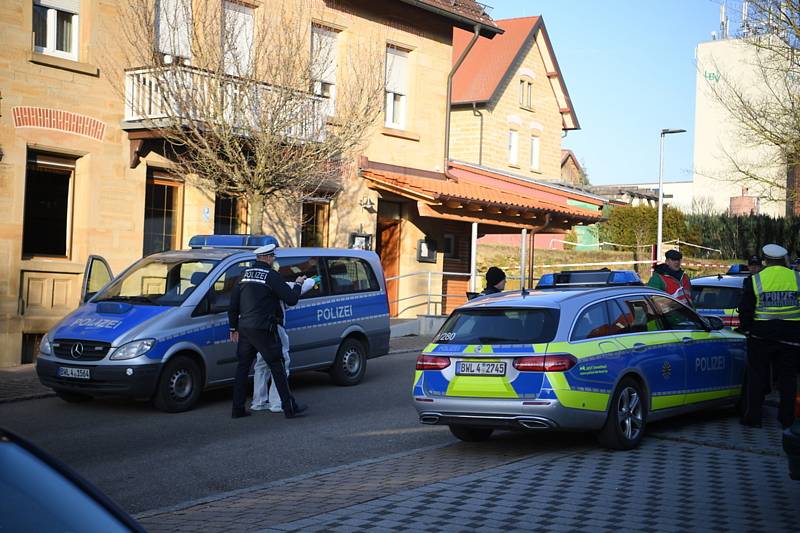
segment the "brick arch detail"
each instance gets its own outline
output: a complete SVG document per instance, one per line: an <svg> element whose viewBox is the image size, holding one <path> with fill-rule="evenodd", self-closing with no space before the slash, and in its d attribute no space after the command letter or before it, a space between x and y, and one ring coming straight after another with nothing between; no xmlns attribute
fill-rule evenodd
<svg viewBox="0 0 800 533"><path fill-rule="evenodd" d="M19 106L12 109L15 127L19 128L24 127L42 128L76 134L96 140L101 141L107 125L103 122L88 116L57 109L23 106Z"/></svg>

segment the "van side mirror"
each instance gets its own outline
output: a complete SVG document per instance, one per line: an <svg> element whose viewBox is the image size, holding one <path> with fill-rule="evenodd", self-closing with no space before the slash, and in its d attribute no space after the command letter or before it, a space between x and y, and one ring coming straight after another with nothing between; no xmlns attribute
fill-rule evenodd
<svg viewBox="0 0 800 533"><path fill-rule="evenodd" d="M709 327L713 331L718 331L724 329L725 326L723 322L719 317L713 316L708 316L704 318Z"/></svg>

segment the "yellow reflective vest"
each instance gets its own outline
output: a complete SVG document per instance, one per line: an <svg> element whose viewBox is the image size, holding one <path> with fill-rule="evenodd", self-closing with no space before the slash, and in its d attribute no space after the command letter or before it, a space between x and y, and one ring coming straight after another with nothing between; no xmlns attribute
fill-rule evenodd
<svg viewBox="0 0 800 533"><path fill-rule="evenodd" d="M756 298L755 319L760 321L773 320L783 320L800 321L800 272L781 266L772 266L766 268L757 274L753 276L753 286Z"/></svg>

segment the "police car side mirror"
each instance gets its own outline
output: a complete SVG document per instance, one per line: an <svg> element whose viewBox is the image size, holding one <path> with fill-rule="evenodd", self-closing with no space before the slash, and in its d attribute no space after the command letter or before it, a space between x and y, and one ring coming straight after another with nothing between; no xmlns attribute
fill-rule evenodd
<svg viewBox="0 0 800 533"><path fill-rule="evenodd" d="M706 322L708 325L710 330L715 331L723 330L725 326L723 322L719 317L713 316L704 317Z"/></svg>

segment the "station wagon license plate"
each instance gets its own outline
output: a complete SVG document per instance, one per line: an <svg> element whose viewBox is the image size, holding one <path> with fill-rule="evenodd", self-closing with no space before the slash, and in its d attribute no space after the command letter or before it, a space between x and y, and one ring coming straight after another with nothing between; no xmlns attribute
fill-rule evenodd
<svg viewBox="0 0 800 533"><path fill-rule="evenodd" d="M59 367L57 373L58 377L63 377L81 379L90 379L90 369L86 368Z"/></svg>
<svg viewBox="0 0 800 533"><path fill-rule="evenodd" d="M470 375L493 376L504 376L506 373L506 362L482 362L458 361L456 368L456 375Z"/></svg>

